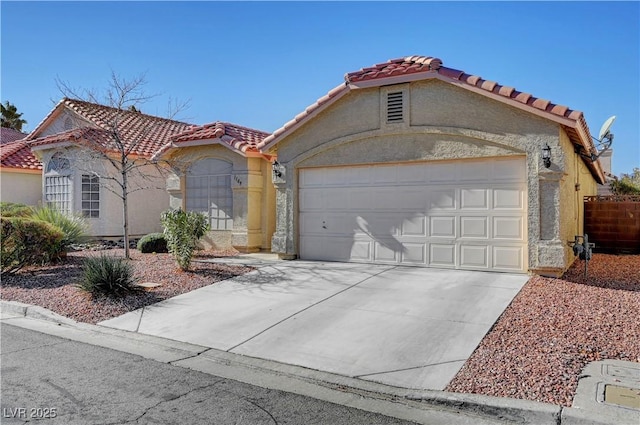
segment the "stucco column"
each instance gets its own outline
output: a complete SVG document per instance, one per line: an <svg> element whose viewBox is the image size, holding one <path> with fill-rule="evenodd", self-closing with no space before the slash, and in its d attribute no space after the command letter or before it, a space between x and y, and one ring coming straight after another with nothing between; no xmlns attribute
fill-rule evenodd
<svg viewBox="0 0 640 425"><path fill-rule="evenodd" d="M281 259L295 259L296 255L294 241L294 208L293 204L294 200L294 183L292 178L287 179L287 175L293 174L289 168L285 164L280 170L280 175L272 174L272 180L276 190L276 230L272 238L271 247L272 252L277 253Z"/></svg>
<svg viewBox="0 0 640 425"><path fill-rule="evenodd" d="M540 234L537 252L537 257L538 263L535 271L544 275L559 275L564 271L565 259L565 254L564 243L561 239L560 226L560 196L561 190L560 185L565 173L555 171L539 172L539 212Z"/></svg>
<svg viewBox="0 0 640 425"><path fill-rule="evenodd" d="M233 206L233 218L232 245L240 251L247 252L253 252L261 250L262 240L261 224L262 194L263 178L260 169L256 170L242 171L232 175Z"/></svg>

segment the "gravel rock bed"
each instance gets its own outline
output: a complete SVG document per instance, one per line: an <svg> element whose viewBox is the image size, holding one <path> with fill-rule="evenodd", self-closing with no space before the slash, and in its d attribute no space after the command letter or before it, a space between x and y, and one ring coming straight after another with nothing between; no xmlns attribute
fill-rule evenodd
<svg viewBox="0 0 640 425"><path fill-rule="evenodd" d="M595 254L589 264L588 278L583 278L584 262L577 260L561 279L533 277L529 280L445 390L454 392L473 393L502 397L507 397L544 402L565 406L571 406L580 373L586 364L596 360L611 359L640 362L640 327L637 322L640 315L640 255L617 255Z"/></svg>
<svg viewBox="0 0 640 425"><path fill-rule="evenodd" d="M149 282L162 284L160 286L118 299L102 297L95 299L74 286L82 279L81 267L83 259L89 256L106 255L124 257L124 249L110 249L105 251L85 251L71 252L60 262L51 266L25 268L15 275L2 278L2 285L0 289L0 299L14 301L40 306L77 321L94 324L190 291L251 271L253 267L208 263L197 260L233 255L238 252L201 252L195 257L190 271L184 272L178 268L171 254L142 254L136 250L130 250L136 276L140 283Z"/></svg>
<svg viewBox="0 0 640 425"><path fill-rule="evenodd" d="M583 278L584 263L578 260L560 280L535 276L528 281L445 390L531 400L570 407L577 385L578 377L585 365L594 360L615 359L640 362L640 255L615 255L595 254L589 265L589 277ZM117 300L103 298L93 299L73 285L81 278L80 267L83 258L102 254L124 256L124 249L112 249L107 251L83 251L71 253L60 264L23 270L15 276L3 277L0 298L38 305L81 322L96 323L192 290L251 271L252 267L198 262L202 259L232 255L236 252L201 252L189 273L180 271L170 254L142 254L135 250L130 251L139 282L161 283L159 287Z"/></svg>

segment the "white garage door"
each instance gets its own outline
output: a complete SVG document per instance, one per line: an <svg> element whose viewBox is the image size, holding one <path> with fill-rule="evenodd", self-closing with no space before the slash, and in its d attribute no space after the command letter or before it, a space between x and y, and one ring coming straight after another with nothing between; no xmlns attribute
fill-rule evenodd
<svg viewBox="0 0 640 425"><path fill-rule="evenodd" d="M507 158L464 161L301 169L299 176L299 245L301 259L361 262L493 271L526 272L526 170L524 158Z"/></svg>

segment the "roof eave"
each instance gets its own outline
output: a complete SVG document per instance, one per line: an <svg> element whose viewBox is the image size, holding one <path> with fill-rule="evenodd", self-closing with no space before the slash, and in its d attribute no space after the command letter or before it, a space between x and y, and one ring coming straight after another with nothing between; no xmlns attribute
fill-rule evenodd
<svg viewBox="0 0 640 425"><path fill-rule="evenodd" d="M316 101L295 117L280 128L276 130L269 136L256 146L262 152L266 152L281 140L301 127L310 119L316 116L340 99L345 95L351 91L352 87L343 83L331 90L324 96Z"/></svg>

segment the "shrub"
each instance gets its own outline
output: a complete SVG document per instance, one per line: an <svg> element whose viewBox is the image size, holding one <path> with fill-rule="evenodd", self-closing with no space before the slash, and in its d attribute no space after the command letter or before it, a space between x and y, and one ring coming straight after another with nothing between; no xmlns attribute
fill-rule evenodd
<svg viewBox="0 0 640 425"><path fill-rule="evenodd" d="M636 186L632 181L623 179L621 180L613 180L610 185L612 192L617 195L636 195L640 194L640 187Z"/></svg>
<svg viewBox="0 0 640 425"><path fill-rule="evenodd" d="M179 209L175 210L171 209L163 212L161 216L161 221L163 226L169 252L173 254L179 266L183 270L188 270L199 239L206 234L210 227L207 216L198 212L185 212Z"/></svg>
<svg viewBox="0 0 640 425"><path fill-rule="evenodd" d="M4 202L0 202L0 216L5 217L30 217L33 211L33 208L24 204L16 203Z"/></svg>
<svg viewBox="0 0 640 425"><path fill-rule="evenodd" d="M58 228L46 222L20 217L0 217L1 227L0 257L2 274L11 274L16 272L27 265L45 264L55 257L59 251L64 235Z"/></svg>
<svg viewBox="0 0 640 425"><path fill-rule="evenodd" d="M71 245L79 243L86 237L86 233L88 226L86 219L79 215L68 215L51 206L42 206L34 209L31 217L51 224L59 228L62 232L64 236L60 248L61 251L67 251Z"/></svg>
<svg viewBox="0 0 640 425"><path fill-rule="evenodd" d="M141 290L136 284L133 267L129 261L123 258L103 255L96 257L90 257L85 259L82 266L83 276L83 280L76 286L80 289L90 293L94 296L102 295L114 297L120 297Z"/></svg>
<svg viewBox="0 0 640 425"><path fill-rule="evenodd" d="M144 236L138 241L137 248L140 252L145 253L164 253L168 252L167 241L163 233L152 233Z"/></svg>

